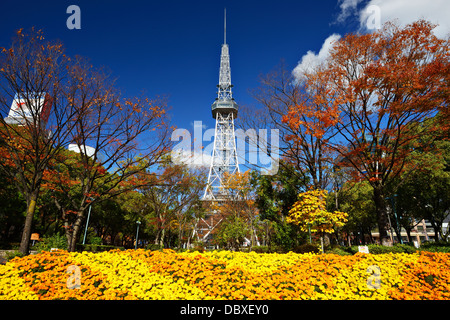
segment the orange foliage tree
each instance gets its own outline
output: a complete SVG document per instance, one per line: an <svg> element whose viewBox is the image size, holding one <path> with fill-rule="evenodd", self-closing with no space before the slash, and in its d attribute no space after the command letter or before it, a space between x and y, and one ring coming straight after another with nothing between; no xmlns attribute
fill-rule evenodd
<svg viewBox="0 0 450 320"><path fill-rule="evenodd" d="M431 117L444 117L448 112L448 76L450 52L448 40L438 39L433 33L434 24L421 20L401 28L392 23L386 23L382 29L369 34L348 34L333 46L328 60L307 81L323 88L316 99L322 104L326 121L335 121L332 127L336 134L335 138L327 140L327 146L339 154L340 167L349 167L357 179L365 179L372 185L381 244L389 244L386 190L394 190L400 174L405 172L409 154L413 148L417 148L419 126L430 133L437 128L432 126L422 127L434 122L424 122ZM294 116L290 123L291 127L301 123L301 119ZM330 110L334 113L330 119ZM409 167L408 170L418 169Z"/></svg>
<svg viewBox="0 0 450 320"><path fill-rule="evenodd" d="M334 136L333 127L339 114L336 107L331 108L323 102L324 96L323 92L328 90L324 84L326 81L314 79L320 75L313 73L303 74L309 81L299 81L293 77L292 73L288 71L283 64L266 76L261 78L261 86L252 93L261 104L263 108L258 110L245 108L241 109L240 124L245 128L272 128L280 130L280 140L279 152L284 160L279 163L283 166L294 166L294 172L305 184L317 188L326 188L329 181L333 153L326 142ZM257 141L250 141L264 150L271 148L271 143L260 136Z"/></svg>
<svg viewBox="0 0 450 320"><path fill-rule="evenodd" d="M69 73L71 89L66 91L67 100L71 101L76 113L76 121L69 135L72 143L76 146L77 154L72 156L79 162L64 172L56 172L62 163L66 164L68 159L63 159L51 169L55 174L50 184L57 185L61 200L58 205L68 204L73 216L65 215L66 233L69 251L74 251L89 206L150 183L145 177L146 169L156 164L164 153L168 151L168 124L164 100L158 99L152 100L146 97L129 99L121 97L109 76L94 68L82 58L77 57L74 61ZM72 192L68 180L78 184L79 192Z"/></svg>
<svg viewBox="0 0 450 320"><path fill-rule="evenodd" d="M13 123L0 120L0 140L3 156L0 160L0 169L14 181L18 190L22 192L27 202L27 210L20 249L23 254L27 254L36 204L42 184L51 186L71 202L71 207L66 209L76 214L76 218L70 226L69 249L74 250L81 226L85 217L84 213L91 203L116 195L134 186L130 183L125 187L124 182L157 162L161 155L166 151L168 127L165 104L162 99L135 98L128 99L121 96L108 75L93 68L86 60L79 57L71 58L65 54L62 44L46 41L41 31L24 32L20 29L10 48L1 48L0 73L0 105L3 114L8 114L13 98L18 94L23 101L18 110L20 121ZM58 160L65 166L67 158L60 153L71 143L78 147L78 161L70 175L69 170L58 172ZM44 93L51 97L51 113L42 112L40 104L36 102L36 97ZM71 181L79 186L81 195L77 200L70 191Z"/></svg>
<svg viewBox="0 0 450 320"><path fill-rule="evenodd" d="M204 190L206 178L206 173L204 169L200 169L191 168L187 165L182 163L174 164L169 155L164 156L153 177L147 176L150 180L148 184L142 186L138 189L143 196L141 207L144 213L144 220L150 225L154 226L156 230L155 244L164 247L169 231L178 232L178 247L182 247L185 243L188 247L194 232L195 220L202 211L201 209L200 194Z"/></svg>
<svg viewBox="0 0 450 320"><path fill-rule="evenodd" d="M41 31L32 30L27 34L20 29L9 48L0 48L0 107L3 115L8 115L14 97L19 97L15 111L15 122L8 122L0 118L0 168L14 183L17 189L24 195L27 205L25 221L19 250L22 254L27 254L30 239L32 224L44 171L49 163L69 141L69 134L76 120L73 106L62 93L64 88L68 86L65 76L66 71L70 64L70 60L65 54L61 43L53 43L45 40ZM50 115L41 108L43 93L51 97L49 101L51 109Z"/></svg>

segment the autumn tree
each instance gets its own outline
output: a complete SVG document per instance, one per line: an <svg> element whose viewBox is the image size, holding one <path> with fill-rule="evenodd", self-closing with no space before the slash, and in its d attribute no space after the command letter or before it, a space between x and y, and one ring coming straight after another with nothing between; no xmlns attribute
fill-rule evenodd
<svg viewBox="0 0 450 320"><path fill-rule="evenodd" d="M142 205L146 207L146 221L155 227L156 231L155 243L163 248L167 238L167 234L171 230L178 235L178 246L180 247L184 244L189 244L195 223L196 216L202 211L200 200L200 196L205 187L206 173L202 168L192 168L183 163L174 164L169 155L165 155L162 161L155 172L154 178L156 182L150 183L140 188L140 191L143 195Z"/></svg>
<svg viewBox="0 0 450 320"><path fill-rule="evenodd" d="M234 248L238 248L243 239L242 234L248 236L252 247L256 242L256 225L258 221L257 217L258 211L255 202L255 191L252 185L252 181L251 170L244 172L238 172L231 174L225 173L223 179L223 185L229 197L219 202L213 202L211 210L215 210L222 219L222 221L219 226L219 234L223 242L227 243Z"/></svg>
<svg viewBox="0 0 450 320"><path fill-rule="evenodd" d="M55 185L65 202L70 201L71 219L66 221L66 234L70 251L74 251L88 207L97 203L111 198L149 183L149 180L141 178L147 169L155 165L166 151L170 141L168 137L168 125L165 102L160 99L150 99L146 97L126 98L119 93L109 75L93 67L84 59L77 57L73 63L73 67L68 74L72 86L65 93L77 115L69 136L76 152L77 170L67 171L69 176L58 174L59 166L58 162L51 168L53 172L51 184ZM68 181L78 185L80 192L75 195L68 186ZM65 159L60 159L63 164Z"/></svg>
<svg viewBox="0 0 450 320"><path fill-rule="evenodd" d="M70 85L67 80L67 72L70 68L70 61L64 52L63 46L59 43L53 43L45 40L42 32L32 29L28 34L20 29L9 48L1 48L0 69L0 103L1 113L9 118L0 119L0 170L9 177L16 187L24 196L27 206L21 241L19 251L27 255L34 214L44 172L48 164L70 141L69 135L76 120L76 114L72 104L64 94L64 90Z"/></svg>
<svg viewBox="0 0 450 320"><path fill-rule="evenodd" d="M336 109L330 109L327 104L323 103L320 93L327 89L323 85L323 81L315 81L316 74L304 74L310 81L297 81L282 63L274 71L260 78L261 86L251 93L260 104L260 108L243 107L238 123L244 130L255 128L278 129L280 134L279 150L282 160L280 166L290 165L296 169L293 173L303 180L303 184L308 184L315 188L324 188L328 185L333 154L326 142L334 136L333 126L337 120L337 114ZM271 140L260 135L255 139L249 136L249 144L257 145L260 150L272 150Z"/></svg>
<svg viewBox="0 0 450 320"><path fill-rule="evenodd" d="M356 179L363 179L368 181L373 189L373 197L375 204L378 227L382 244L390 244L388 234L387 189L395 189L396 178L405 172L408 156L412 150L410 142L417 139L417 128L424 120L448 109L448 100L446 83L448 79L449 49L449 41L438 39L433 33L434 24L421 20L401 28L392 23L386 23L382 29L368 34L348 34L333 45L328 59L310 81L323 81L320 86L326 89L320 93L320 100L324 105L323 110L337 110L336 121L333 127L336 133L335 138L328 140L327 145L339 154L340 165L352 168ZM430 125L424 130L432 132L436 128Z"/></svg>

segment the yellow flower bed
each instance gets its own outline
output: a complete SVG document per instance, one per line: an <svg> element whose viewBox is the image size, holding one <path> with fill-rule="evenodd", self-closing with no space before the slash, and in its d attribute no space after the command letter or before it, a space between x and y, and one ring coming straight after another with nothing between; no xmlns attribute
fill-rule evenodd
<svg viewBox="0 0 450 320"><path fill-rule="evenodd" d="M104 292L106 299L114 299L114 290L120 290L127 293L126 299L142 299L163 300L186 299L202 299L206 297L200 289L186 285L182 279L175 281L174 279L149 271L149 267L141 261L133 258L130 252L111 251L100 253L77 253L73 254L72 259L82 265L87 265L106 276L107 288Z"/></svg>
<svg viewBox="0 0 450 320"><path fill-rule="evenodd" d="M10 264L6 265L0 265L0 300L37 300L38 296L27 286L25 280L19 276L19 272L13 265Z"/></svg>
<svg viewBox="0 0 450 320"><path fill-rule="evenodd" d="M140 249L135 250L89 253L47 252L22 258L16 258L0 268L0 299L200 299L450 299L450 253L382 254L376 255L359 253L352 256L340 256L332 254L262 254L221 251L178 253L172 250L150 251Z"/></svg>
<svg viewBox="0 0 450 320"><path fill-rule="evenodd" d="M248 253L242 252L220 251L207 251L203 255L222 261L226 262L227 266L246 266L246 270L255 273L261 273L273 271L282 266L295 265L293 264L304 262L315 257L315 254L302 254L302 255L291 252L284 254L269 253L261 254L253 252ZM189 253L180 253L185 254L189 255Z"/></svg>

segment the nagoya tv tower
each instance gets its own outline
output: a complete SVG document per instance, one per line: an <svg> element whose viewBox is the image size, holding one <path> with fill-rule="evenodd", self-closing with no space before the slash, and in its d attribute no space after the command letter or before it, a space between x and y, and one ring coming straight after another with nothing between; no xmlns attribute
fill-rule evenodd
<svg viewBox="0 0 450 320"><path fill-rule="evenodd" d="M220 70L217 97L212 105L212 117L216 119L213 150L207 185L204 193L203 200L214 200L219 201L229 199L230 195L223 186L223 182L224 173L232 174L239 171L234 128L234 119L236 119L238 111L238 107L232 96L232 90L229 48L226 42L226 8L224 14L224 42L221 48Z"/></svg>

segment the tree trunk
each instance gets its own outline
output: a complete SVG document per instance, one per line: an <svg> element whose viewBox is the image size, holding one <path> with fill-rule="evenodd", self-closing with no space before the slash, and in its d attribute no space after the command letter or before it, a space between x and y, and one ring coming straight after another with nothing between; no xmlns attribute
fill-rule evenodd
<svg viewBox="0 0 450 320"><path fill-rule="evenodd" d="M81 225L83 221L84 215L84 211L79 211L78 213L77 211L77 216L73 226L69 225L68 221L65 222L66 234L68 246L68 252L72 252L76 251L76 245L79 238L81 229Z"/></svg>
<svg viewBox="0 0 450 320"><path fill-rule="evenodd" d="M371 230L372 229L368 228L366 229L369 236L370 242L372 244L374 243L374 239L373 239Z"/></svg>
<svg viewBox="0 0 450 320"><path fill-rule="evenodd" d="M164 248L164 243L165 233L165 229L164 227L161 231L160 239L159 240L159 244L161 248Z"/></svg>
<svg viewBox="0 0 450 320"><path fill-rule="evenodd" d="M82 211L77 214L77 218L75 222L72 235L72 239L71 244L68 249L69 252L73 252L76 251L76 244L80 235L81 226L83 219L84 215L84 211Z"/></svg>
<svg viewBox="0 0 450 320"><path fill-rule="evenodd" d="M359 230L360 234L361 234L360 238L360 242L362 245L366 245L366 243L364 233L364 228L361 226Z"/></svg>
<svg viewBox="0 0 450 320"><path fill-rule="evenodd" d="M439 241L439 230L441 229L440 227L432 217L430 220L430 222L434 231L435 235L434 237L436 242Z"/></svg>
<svg viewBox="0 0 450 320"><path fill-rule="evenodd" d="M387 209L384 195L382 190L378 188L373 188L373 197L375 204L376 209L377 221L379 231L380 243L387 246L392 246L392 243L389 237L388 232L389 226Z"/></svg>
<svg viewBox="0 0 450 320"><path fill-rule="evenodd" d="M181 223L179 223L178 232L178 248L181 249L182 247L182 232Z"/></svg>
<svg viewBox="0 0 450 320"><path fill-rule="evenodd" d="M395 232L397 237L398 243L402 243L401 232L401 227L399 228L396 224Z"/></svg>
<svg viewBox="0 0 450 320"><path fill-rule="evenodd" d="M157 245L159 244L159 238L161 233L161 229L159 227L157 230L157 235L156 233L154 244Z"/></svg>
<svg viewBox="0 0 450 320"><path fill-rule="evenodd" d="M27 201L27 210L24 227L23 231L20 245L19 250L23 255L27 255L28 253L29 244L31 233L32 224L39 190L35 190L37 191L32 192L30 196L29 201Z"/></svg>
<svg viewBox="0 0 450 320"><path fill-rule="evenodd" d="M407 236L407 241L411 243L413 242L411 235L411 228L405 228Z"/></svg>

